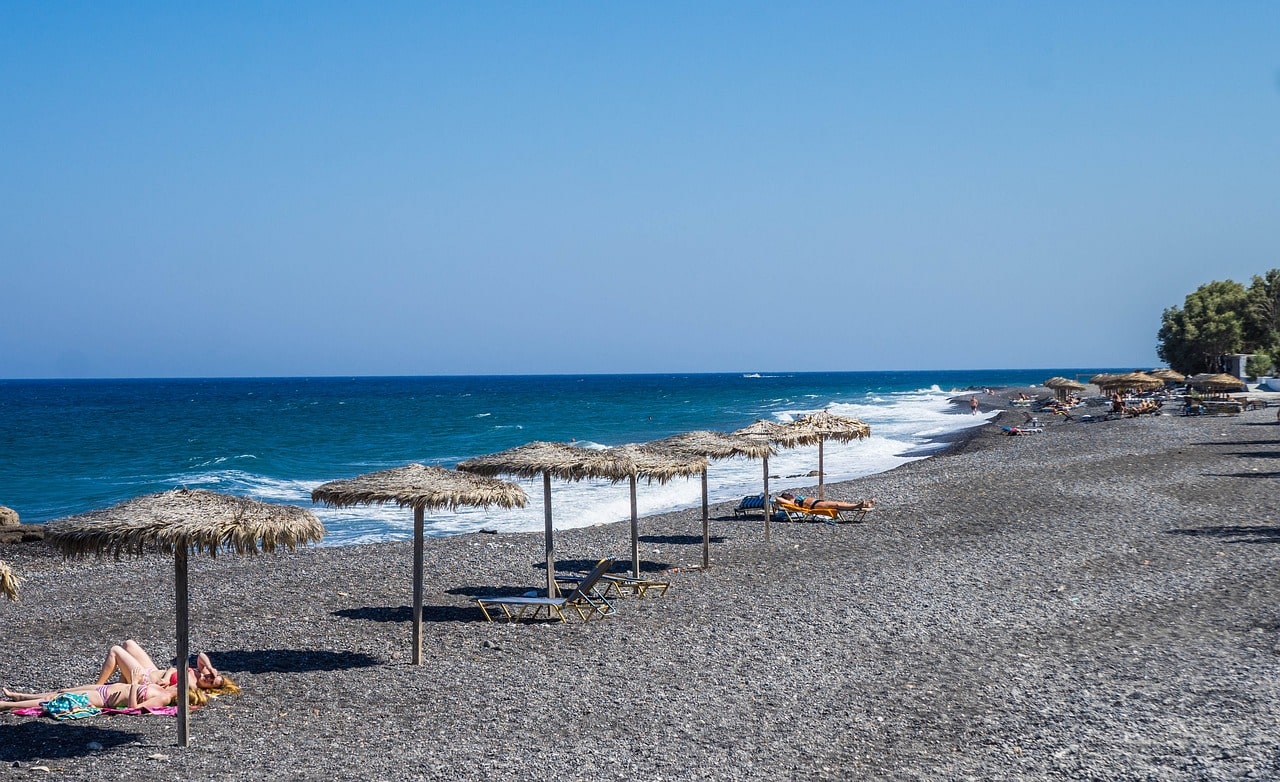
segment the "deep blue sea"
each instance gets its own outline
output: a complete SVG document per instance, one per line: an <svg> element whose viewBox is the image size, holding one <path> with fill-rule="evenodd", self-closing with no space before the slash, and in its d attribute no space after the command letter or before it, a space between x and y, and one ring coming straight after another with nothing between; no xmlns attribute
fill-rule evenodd
<svg viewBox="0 0 1280 782"><path fill-rule="evenodd" d="M24 522L40 522L107 506L139 495L184 485L310 507L309 491L324 481L415 462L451 467L462 459L541 440L607 445L647 441L694 429L734 430L761 418L785 421L824 408L864 420L873 428L870 440L825 447L829 483L882 471L927 454L938 438L985 420L947 402L963 388L1037 384L1054 375L1086 377L1106 369L1015 370L815 373L445 377L87 380L0 380L0 504L16 508ZM629 493L625 483L584 482L552 485L557 527L575 527L629 518ZM316 506L329 546L412 537L412 513L393 506L336 510ZM529 507L519 511L469 510L428 516L428 534L443 535L486 528L508 531L542 529L541 482L528 480ZM759 491L760 463L730 460L712 464L709 484L713 502ZM641 483L639 506L643 515L700 504L700 482L696 479L659 486ZM817 467L816 447L788 450L769 462L779 488L814 484L805 474Z"/></svg>

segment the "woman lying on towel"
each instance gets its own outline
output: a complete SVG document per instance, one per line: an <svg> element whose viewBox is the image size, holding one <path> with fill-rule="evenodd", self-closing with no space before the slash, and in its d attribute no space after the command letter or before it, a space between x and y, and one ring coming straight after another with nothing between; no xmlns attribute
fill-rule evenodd
<svg viewBox="0 0 1280 782"><path fill-rule="evenodd" d="M87 716L101 709L159 708L173 705L177 698L176 688L154 683L146 684L119 682L113 684L77 686L43 693L26 693L3 689L4 695L11 700L0 701L0 710L11 710L38 707L44 709L48 715L57 718L69 716ZM188 700L191 705L200 706L207 702L208 696L202 691L193 686L188 688ZM141 671L136 671L135 678L141 678Z"/></svg>
<svg viewBox="0 0 1280 782"><path fill-rule="evenodd" d="M124 644L111 647L104 662L96 684L104 685L115 671L119 670L122 682L127 684L135 680L134 671L141 670L139 684L159 683L171 687L177 687L178 671L175 667L160 669L145 650L134 640L126 640ZM237 684L214 668L206 654L202 653L196 657L196 669L188 668L189 681L196 687L213 695L232 694L241 691Z"/></svg>
<svg viewBox="0 0 1280 782"><path fill-rule="evenodd" d="M778 496L787 502L807 510L818 509L833 509L839 511L862 511L871 510L875 504L875 499L863 500L856 503L832 500L819 500L815 498L796 495L789 492L782 492Z"/></svg>

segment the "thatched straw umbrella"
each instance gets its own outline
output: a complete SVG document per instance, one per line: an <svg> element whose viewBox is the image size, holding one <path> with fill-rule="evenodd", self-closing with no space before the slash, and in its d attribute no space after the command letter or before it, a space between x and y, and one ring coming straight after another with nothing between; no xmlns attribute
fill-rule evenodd
<svg viewBox="0 0 1280 782"><path fill-rule="evenodd" d="M6 562L0 559L0 593L12 601L17 601L19 598L19 588L21 580Z"/></svg>
<svg viewBox="0 0 1280 782"><path fill-rule="evenodd" d="M1164 381L1141 372L1131 372L1122 374L1100 375L1094 377L1090 381L1104 391L1114 391L1126 389L1153 389L1163 387Z"/></svg>
<svg viewBox="0 0 1280 782"><path fill-rule="evenodd" d="M1043 384L1044 386L1054 390L1058 400L1063 401L1067 398L1069 392L1074 391L1081 392L1087 389L1086 385L1064 377L1057 376L1047 379Z"/></svg>
<svg viewBox="0 0 1280 782"><path fill-rule="evenodd" d="M325 483L312 491L312 502L321 502L334 507L349 507L362 504L381 504L392 502L403 508L412 506L414 513L414 547L412 664L421 665L423 588L424 519L426 510L455 509L461 506L477 506L524 507L527 501L526 493L517 485L482 476L413 463L405 466Z"/></svg>
<svg viewBox="0 0 1280 782"><path fill-rule="evenodd" d="M825 410L802 417L787 426L818 435L818 500L824 499L824 442L828 439L845 443L851 442L869 437L871 430L869 425L855 418L837 415Z"/></svg>
<svg viewBox="0 0 1280 782"><path fill-rule="evenodd" d="M177 620L178 698L178 745L189 745L188 665L188 554L204 552L215 558L221 549L243 554L275 551L278 546L292 548L321 540L325 530L313 513L301 507L263 503L255 500L202 490L177 489L138 497L111 507L49 522L46 528L46 539L62 551L67 558L110 553L117 558L125 554L140 555L146 550L156 550L174 555Z"/></svg>
<svg viewBox="0 0 1280 782"><path fill-rule="evenodd" d="M1147 374L1160 379L1166 382L1175 383L1182 383L1186 381L1186 376L1174 370L1167 368L1152 369Z"/></svg>
<svg viewBox="0 0 1280 782"><path fill-rule="evenodd" d="M1135 371L1122 376L1127 378L1134 388L1144 389L1163 388L1164 382L1162 379L1141 371Z"/></svg>
<svg viewBox="0 0 1280 782"><path fill-rule="evenodd" d="M1217 393L1242 390L1246 388L1246 384L1238 378L1232 375L1223 373L1213 374L1203 373L1188 379L1188 384L1197 389Z"/></svg>
<svg viewBox="0 0 1280 782"><path fill-rule="evenodd" d="M741 456L749 458L765 458L774 451L771 444L742 436L719 432L701 430L676 435L647 443L646 447L665 452L706 457L713 460L718 460ZM710 564L709 551L709 517L708 472L705 467L701 474L703 543L702 568L708 568Z"/></svg>
<svg viewBox="0 0 1280 782"><path fill-rule="evenodd" d="M686 454L658 450L645 445L629 444L608 450L634 462L636 469L629 477L630 491L632 576L640 578L638 534L637 477L664 484L676 477L690 477L706 473L708 462L706 455Z"/></svg>
<svg viewBox="0 0 1280 782"><path fill-rule="evenodd" d="M771 443L779 447L788 448L819 443L823 437L815 431L809 431L777 422L758 420L753 424L735 431L733 434L742 436L762 442ZM771 500L769 488L768 454L763 459L763 488L766 542L770 541Z"/></svg>
<svg viewBox="0 0 1280 782"><path fill-rule="evenodd" d="M531 478L541 475L543 479L544 523L547 571L547 596L557 596L555 578L551 486L551 477L575 481L590 478L605 478L616 482L635 474L635 464L620 454L604 450L594 450L553 442L532 442L508 450L463 461L456 466L460 470L489 476L508 475L524 478Z"/></svg>

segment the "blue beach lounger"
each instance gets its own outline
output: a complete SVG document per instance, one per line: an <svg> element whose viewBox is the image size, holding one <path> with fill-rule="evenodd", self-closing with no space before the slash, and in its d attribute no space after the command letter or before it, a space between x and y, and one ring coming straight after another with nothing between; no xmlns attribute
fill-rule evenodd
<svg viewBox="0 0 1280 782"><path fill-rule="evenodd" d="M744 496L738 506L733 509L734 516L739 517L745 515L747 511L756 510L761 510L763 513L764 503L764 499L763 495Z"/></svg>
<svg viewBox="0 0 1280 782"><path fill-rule="evenodd" d="M595 591L595 587L605 572L613 566L615 560L603 559L578 584L569 594L561 597L549 597L532 595L504 597L474 597L475 602L479 605L487 620L494 621L494 616L490 609L498 609L508 622L526 619L536 619L545 608L548 619L557 618L562 622L568 622L563 610L570 609L576 612L582 620L587 621L594 616L603 617L616 613L611 604Z"/></svg>

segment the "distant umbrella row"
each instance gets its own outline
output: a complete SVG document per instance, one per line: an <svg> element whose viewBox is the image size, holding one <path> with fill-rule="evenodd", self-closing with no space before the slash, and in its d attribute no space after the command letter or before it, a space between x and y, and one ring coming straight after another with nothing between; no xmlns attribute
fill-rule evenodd
<svg viewBox="0 0 1280 782"><path fill-rule="evenodd" d="M1208 391L1222 391L1243 390L1246 386L1239 378L1225 373L1203 373L1188 377L1170 369L1158 369L1148 372L1136 372L1116 374L1098 374L1089 381L1104 391L1131 389L1140 390L1150 390L1160 388L1168 384L1185 384L1199 390Z"/></svg>
<svg viewBox="0 0 1280 782"><path fill-rule="evenodd" d="M734 433L702 431L681 434L649 443L599 449L538 441L460 463L457 470L414 464L326 483L313 490L312 500L336 507L391 503L414 511L413 663L421 664L424 521L426 511L472 506L524 507L528 498L520 486L497 479L499 475L543 480L548 595L556 594L550 479L630 481L632 566L639 575L636 480L664 483L676 477L701 476L703 493L703 567L709 564L707 472L710 461L735 457L758 458L764 462L764 492L768 495L768 458L780 448L817 444L819 448L819 493L823 484L823 445L828 439L845 443L870 436L870 427L863 422L823 411L788 423L759 421ZM118 558L154 549L174 556L179 659L186 659L188 651L187 555L203 552L215 557L221 550L252 555L321 541L325 530L315 515L306 509L200 490L177 489L136 498L108 508L53 521L46 526L46 539L69 557L110 554ZM18 578L9 566L0 561L0 591L14 600L17 596ZM179 744L188 744L189 720L186 699L178 699ZM179 691L186 689L186 667L180 666ZM764 514L767 540L769 513Z"/></svg>
<svg viewBox="0 0 1280 782"><path fill-rule="evenodd" d="M1090 378L1090 383L1105 391L1132 390L1151 390L1163 387L1168 384L1185 384L1200 390L1215 391L1241 390L1246 387L1243 381L1229 374L1200 374L1189 377L1170 369L1154 369L1148 372L1112 373L1097 374ZM1056 391L1086 391L1086 385L1064 377L1052 377L1045 381L1043 385Z"/></svg>

